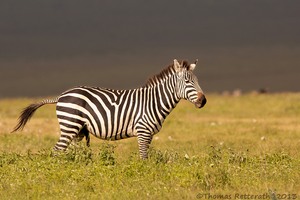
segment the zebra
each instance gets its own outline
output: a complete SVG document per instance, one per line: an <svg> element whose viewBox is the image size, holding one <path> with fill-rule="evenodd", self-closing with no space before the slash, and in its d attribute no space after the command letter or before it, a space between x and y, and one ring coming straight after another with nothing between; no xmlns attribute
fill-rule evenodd
<svg viewBox="0 0 300 200"><path fill-rule="evenodd" d="M22 130L37 109L46 104L56 104L56 113L60 128L60 137L53 150L66 150L69 145L72 141L80 141L85 137L87 141L87 146L90 146L90 134L105 140L118 140L133 137L137 137L140 159L148 159L148 150L154 134L159 132L165 119L175 107L181 99L185 99L191 102L198 108L202 108L207 102L205 95L198 83L198 79L193 72L197 64L198 60L191 64L184 60L179 62L175 58L174 62L164 69L158 74L152 77L141 87L135 89L125 90L118 90L95 87L81 86L70 89L64 92L55 99L48 99L30 105L23 110L19 116L18 123L12 132Z"/></svg>

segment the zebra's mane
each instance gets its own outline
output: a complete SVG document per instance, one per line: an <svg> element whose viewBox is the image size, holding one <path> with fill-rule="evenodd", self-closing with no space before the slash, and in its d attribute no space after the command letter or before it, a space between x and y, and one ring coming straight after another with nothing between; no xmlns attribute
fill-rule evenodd
<svg viewBox="0 0 300 200"><path fill-rule="evenodd" d="M160 82L165 80L171 75L175 73L174 64L171 64L165 68L159 73L153 76L147 80L145 85L144 86L144 87L148 86L152 86ZM189 69L189 63L185 60L181 61L179 61L183 68Z"/></svg>

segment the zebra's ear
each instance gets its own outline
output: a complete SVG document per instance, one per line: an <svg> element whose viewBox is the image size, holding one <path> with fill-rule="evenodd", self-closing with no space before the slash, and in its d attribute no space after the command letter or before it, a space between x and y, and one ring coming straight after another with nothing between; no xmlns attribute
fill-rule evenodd
<svg viewBox="0 0 300 200"><path fill-rule="evenodd" d="M182 71L182 67L178 61L176 60L178 59L174 59L174 68L176 72L178 72Z"/></svg>
<svg viewBox="0 0 300 200"><path fill-rule="evenodd" d="M189 69L189 70L193 71L195 68L198 61L198 59L196 59L196 61L194 63L190 64Z"/></svg>

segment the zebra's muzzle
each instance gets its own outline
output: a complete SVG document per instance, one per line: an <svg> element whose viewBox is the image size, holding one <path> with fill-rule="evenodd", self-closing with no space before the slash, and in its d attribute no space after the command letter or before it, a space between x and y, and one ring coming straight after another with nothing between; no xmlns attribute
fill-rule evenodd
<svg viewBox="0 0 300 200"><path fill-rule="evenodd" d="M205 105L207 101L205 95L203 93L199 92L198 91L197 97L198 95L197 101L196 99L195 105L197 108L201 108L205 106L203 105Z"/></svg>

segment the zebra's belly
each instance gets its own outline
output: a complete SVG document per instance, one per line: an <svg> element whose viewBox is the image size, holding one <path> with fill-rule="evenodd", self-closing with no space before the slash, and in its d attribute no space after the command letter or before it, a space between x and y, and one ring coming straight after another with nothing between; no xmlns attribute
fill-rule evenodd
<svg viewBox="0 0 300 200"><path fill-rule="evenodd" d="M114 136L110 138L105 138L108 140L117 140L124 139L132 137L133 137L137 136L135 135L131 132L132 133L126 133L128 134L122 133L118 133L114 135Z"/></svg>
<svg viewBox="0 0 300 200"><path fill-rule="evenodd" d="M94 131L90 130L90 134L91 133L95 136L100 139L107 140L112 140L110 141L124 139L131 137L136 137L135 131L131 130L122 131L107 133L101 133L100 131L100 134L95 134Z"/></svg>
<svg viewBox="0 0 300 200"><path fill-rule="evenodd" d="M136 132L132 121L131 119L130 121L124 124L112 124L111 122L110 126L104 126L104 124L98 124L98 128L96 128L89 122L86 123L89 133L95 136L100 139L107 140L118 140L136 136Z"/></svg>

